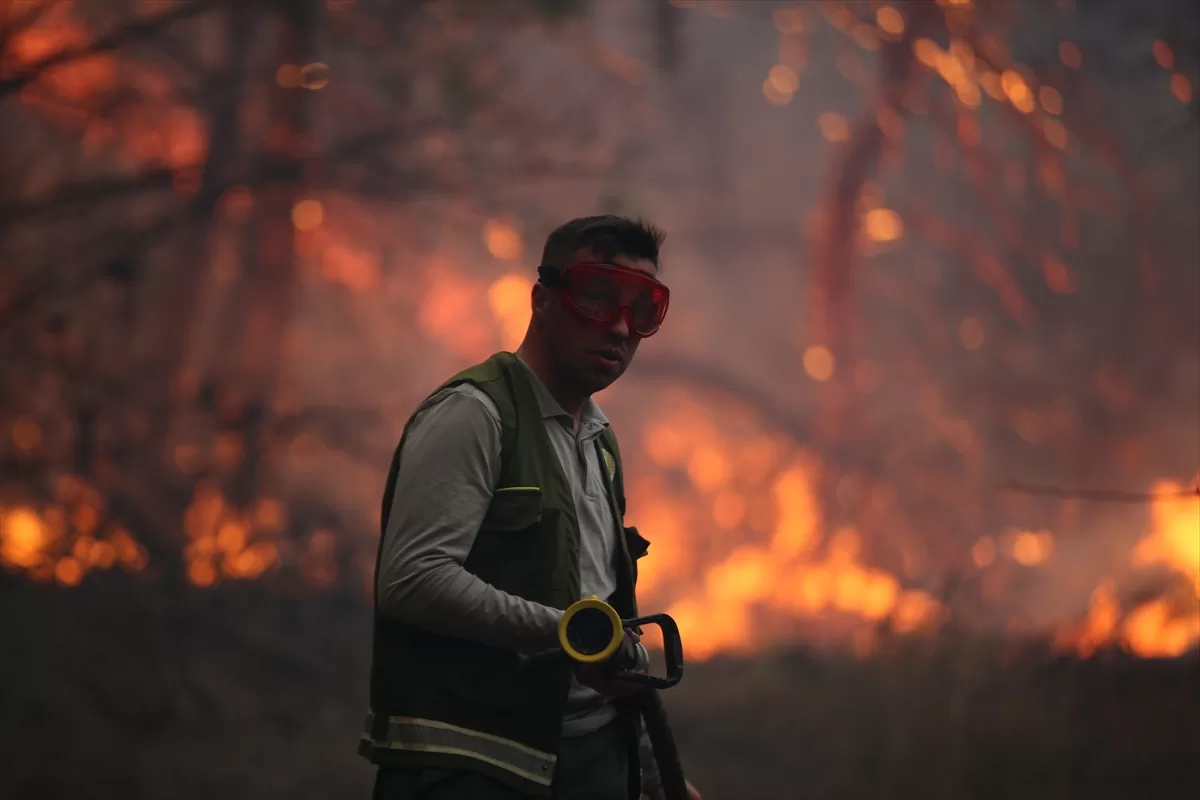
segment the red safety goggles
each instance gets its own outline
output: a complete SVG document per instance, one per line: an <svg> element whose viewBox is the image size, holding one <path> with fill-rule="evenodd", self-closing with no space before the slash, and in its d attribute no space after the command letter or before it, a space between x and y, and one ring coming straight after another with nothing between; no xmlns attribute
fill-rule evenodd
<svg viewBox="0 0 1200 800"><path fill-rule="evenodd" d="M642 272L604 263L584 263L563 267L539 266L539 282L549 288L558 290L570 307L584 319L601 327L610 327L623 315L631 332L640 338L648 337L657 332L665 316L669 300L669 288Z"/></svg>

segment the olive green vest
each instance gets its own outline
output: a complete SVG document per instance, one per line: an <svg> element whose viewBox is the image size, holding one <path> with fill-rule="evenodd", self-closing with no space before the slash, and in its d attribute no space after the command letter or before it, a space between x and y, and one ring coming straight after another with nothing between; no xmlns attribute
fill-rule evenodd
<svg viewBox="0 0 1200 800"><path fill-rule="evenodd" d="M549 795L571 670L560 664L523 670L515 653L427 631L375 612L371 686L371 710L358 752L375 763L479 770L534 795ZM467 381L487 394L500 412L502 439L500 480L464 568L499 590L561 610L580 598L579 532L571 488L550 442L530 377L513 353L502 352L454 376L435 392ZM624 619L636 615L636 560L646 553L647 544L633 528L626 528L620 543L617 590L609 600ZM622 466L615 437L608 428L596 443L615 463L610 489L623 517L625 507ZM386 527L392 503L406 500L392 497L404 437L393 458L383 501L381 531Z"/></svg>

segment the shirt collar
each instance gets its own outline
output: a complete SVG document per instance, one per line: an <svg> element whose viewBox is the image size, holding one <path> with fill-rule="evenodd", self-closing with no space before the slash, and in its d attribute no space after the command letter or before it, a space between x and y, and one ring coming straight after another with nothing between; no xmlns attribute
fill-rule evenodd
<svg viewBox="0 0 1200 800"><path fill-rule="evenodd" d="M523 359L518 356L517 360L524 368L531 381L543 419L560 417L573 423L573 417L564 410L542 381ZM581 408L580 415L581 428L601 428L609 426L609 421L599 406L592 397L588 397Z"/></svg>

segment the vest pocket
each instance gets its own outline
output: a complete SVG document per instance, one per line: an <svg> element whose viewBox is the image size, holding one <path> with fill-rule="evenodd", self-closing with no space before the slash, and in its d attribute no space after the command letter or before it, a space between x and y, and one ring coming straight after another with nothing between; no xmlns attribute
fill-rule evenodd
<svg viewBox="0 0 1200 800"><path fill-rule="evenodd" d="M488 530L505 531L513 531L525 529L539 522L542 516L543 499L540 487L506 487L495 490L481 527Z"/></svg>
<svg viewBox="0 0 1200 800"><path fill-rule="evenodd" d="M544 509L542 491L537 487L500 488L495 492L473 547L464 565L465 569L501 591L544 604L550 604L554 583L557 551L553 509Z"/></svg>

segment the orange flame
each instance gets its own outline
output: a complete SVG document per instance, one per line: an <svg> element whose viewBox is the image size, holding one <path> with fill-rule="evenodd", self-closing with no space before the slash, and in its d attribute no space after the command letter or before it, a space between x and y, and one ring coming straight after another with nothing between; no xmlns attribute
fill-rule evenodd
<svg viewBox="0 0 1200 800"><path fill-rule="evenodd" d="M1197 596L1200 597L1200 496L1187 498L1181 501L1178 498L1184 487L1168 480L1155 485L1153 492L1155 499L1152 508L1153 529L1151 535L1141 541L1134 551L1134 562L1139 565L1162 564L1188 578Z"/></svg>
<svg viewBox="0 0 1200 800"><path fill-rule="evenodd" d="M278 547L269 537L284 526L284 510L282 504L272 499L259 500L256 509L248 515L232 507L220 493L210 487L199 485L196 490L191 504L185 513L184 528L190 540L185 550L189 580L197 586L211 586L221 578L246 579L258 577L278 561Z"/></svg>
<svg viewBox="0 0 1200 800"><path fill-rule="evenodd" d="M101 525L103 504L98 491L85 481L75 476L67 475L58 480L57 493L60 504L40 510L26 505L0 509L0 565L22 570L38 580L54 579L67 586L77 585L89 571L109 569L118 566L130 571L141 571L148 561L145 549L121 525L112 523Z"/></svg>
<svg viewBox="0 0 1200 800"><path fill-rule="evenodd" d="M0 525L0 559L11 565L28 569L33 568L43 557L43 551L50 542L51 537L41 518L31 509L22 507L5 514Z"/></svg>
<svg viewBox="0 0 1200 800"><path fill-rule="evenodd" d="M704 659L719 651L747 650L779 640L788 634L772 627L771 618L798 620L860 639L882 621L903 633L917 630L937 620L941 606L924 591L904 589L894 575L863 563L860 533L850 525L828 529L815 487L822 471L818 460L802 452L780 461L787 448L782 441L765 435L723 435L705 406L679 398L672 402L671 419L654 421L644 429L644 451L653 468L685 474L701 503L671 495L657 478L646 478L631 486L631 518L652 540L650 555L639 564L639 586L646 606L660 597L678 623L690 657ZM702 532L708 530L714 538L706 547L725 551L706 558Z"/></svg>
<svg viewBox="0 0 1200 800"><path fill-rule="evenodd" d="M202 162L207 148L207 131L197 112L172 100L170 83L157 74L107 54L93 54L68 60L47 70L20 92L21 100L59 123L80 129L86 146L114 145L123 155L148 163L169 167L179 172L179 189L192 189L191 171ZM7 49L17 69L28 69L64 51L85 48L95 37L71 15L70 4L58 4L35 23L15 34ZM90 102L111 92L119 83L135 87L146 101L119 119L94 115L88 110Z"/></svg>
<svg viewBox="0 0 1200 800"><path fill-rule="evenodd" d="M50 69L23 92L23 100L53 109L53 104L38 97L41 88L50 87L61 101L79 104L111 88L116 82L116 64L110 56L95 55L69 61ZM67 5L63 4L52 9L36 24L23 29L16 34L9 44L9 51L18 68L29 68L63 51L85 46L91 37L85 27L71 17Z"/></svg>
<svg viewBox="0 0 1200 800"><path fill-rule="evenodd" d="M640 564L640 585L647 607L660 600L677 619L692 657L768 644L786 635L762 620L774 614L851 634L859 642L883 621L901 633L933 625L944 611L938 601L921 589L905 588L894 574L866 563L862 528L827 521L818 490L822 467L812 456L793 453L784 439L763 434L723 435L709 412L692 404L676 403L668 421L647 426L641 456L650 462L649 476L631 486L631 513L653 541L651 556ZM180 169L201 163L207 146L204 125L194 110L171 103L166 80L102 54L50 69L21 95L60 123L81 127L87 146L116 143L123 155ZM1200 498L1181 502L1167 496L1180 487L1168 482L1157 485L1150 531L1131 552L1133 566L1163 568L1186 579L1188 590L1123 610L1116 580L1106 579L1091 593L1088 615L1078 630L1060 632L1061 643L1085 655L1115 643L1140 656L1175 656L1200 642ZM0 510L0 564L72 587L93 570L146 568L146 551L125 528L103 523L103 503L96 489L70 475L59 483L59 504L41 510L25 505ZM430 284L418 315L420 329L457 359L469 360L518 345L528 323L531 278L517 272L482 281L447 259L429 265ZM248 509L235 508L218 490L200 485L185 514L187 576L197 587L261 576L284 558L277 535L287 523L287 508L267 497ZM945 51L929 38L913 42L914 56L952 88L959 102L957 134L971 148L983 141L977 109L986 95L1028 113L1062 114L1063 96L1014 69L989 70L967 42L953 37ZM332 208L306 197L292 208L292 222L302 236L318 244L320 270L329 279L361 292L380 283L379 258L334 224ZM26 68L64 48L84 45L90 37L63 4L36 26L16 34L10 48L17 68ZM997 538L981 536L969 552L979 570L992 565L1000 554L1028 569L1053 563L1056 541L1050 531L1014 531ZM85 102L106 92L130 69L134 86L157 105L118 122L88 118ZM869 243L895 242L905 236L905 220L882 204L882 195L864 191L862 233ZM526 254L526 243L515 224L494 218L481 224L481 244L509 269ZM315 582L326 585L336 579L334 532L318 529L299 548L299 558ZM781 56L762 84L768 102L786 106L800 88L802 63ZM970 426L933 401L928 410L945 439L964 454L977 445ZM879 33L839 4L825 7L830 22L870 50L879 47ZM326 64L283 65L276 77L280 85L320 89L330 81ZM816 344L803 354L804 371L816 381L830 381L838 365L831 350ZM1046 285L1060 295L1077 291L1076 273L1055 257L1043 260ZM30 454L43 446L38 423L22 418L11 431L17 449ZM959 342L972 352L990 341L981 321L967 315L958 327ZM237 437L219 437L212 442L212 461L228 468L243 457ZM1071 141L1063 122L1038 115L1035 126L1054 148L1067 149ZM833 143L851 138L847 118L830 112L817 119L823 137ZM222 202L229 219L246 219L254 205L247 189L233 189ZM906 29L903 14L885 4L875 10L879 31L895 38ZM804 31L806 11L782 8L772 18L785 35ZM1022 409L1012 426L1033 443L1046 427L1032 410ZM878 370L869 362L850 363L858 388L879 387ZM177 465L186 472L199 468L201 448L185 442L175 449ZM1065 178L1057 160L1047 160L1039 171L1047 187L1064 192ZM1169 88L1180 102L1191 102L1193 89L1187 76L1172 73ZM1058 51L1064 64L1079 70L1083 57L1075 44L1063 41ZM878 120L890 139L904 130L895 114ZM1163 43L1155 43L1155 58L1165 70L1175 59ZM669 493L662 472L691 484L686 492ZM614 57L609 68L636 77L637 66ZM970 6L969 0L938 0L941 6ZM1110 397L1125 390L1104 379ZM1023 173L1005 171L1014 185ZM935 284L937 270L923 273Z"/></svg>
<svg viewBox="0 0 1200 800"><path fill-rule="evenodd" d="M1105 644L1116 644L1141 657L1175 657L1200 644L1200 496L1180 498L1182 487L1172 481L1162 481L1154 487L1150 532L1132 550L1132 563L1138 567L1159 566L1186 580L1186 590L1151 600L1122 613L1114 580L1106 580L1092 593L1088 614L1082 625L1075 629L1061 632L1059 638L1061 644L1086 656Z"/></svg>

